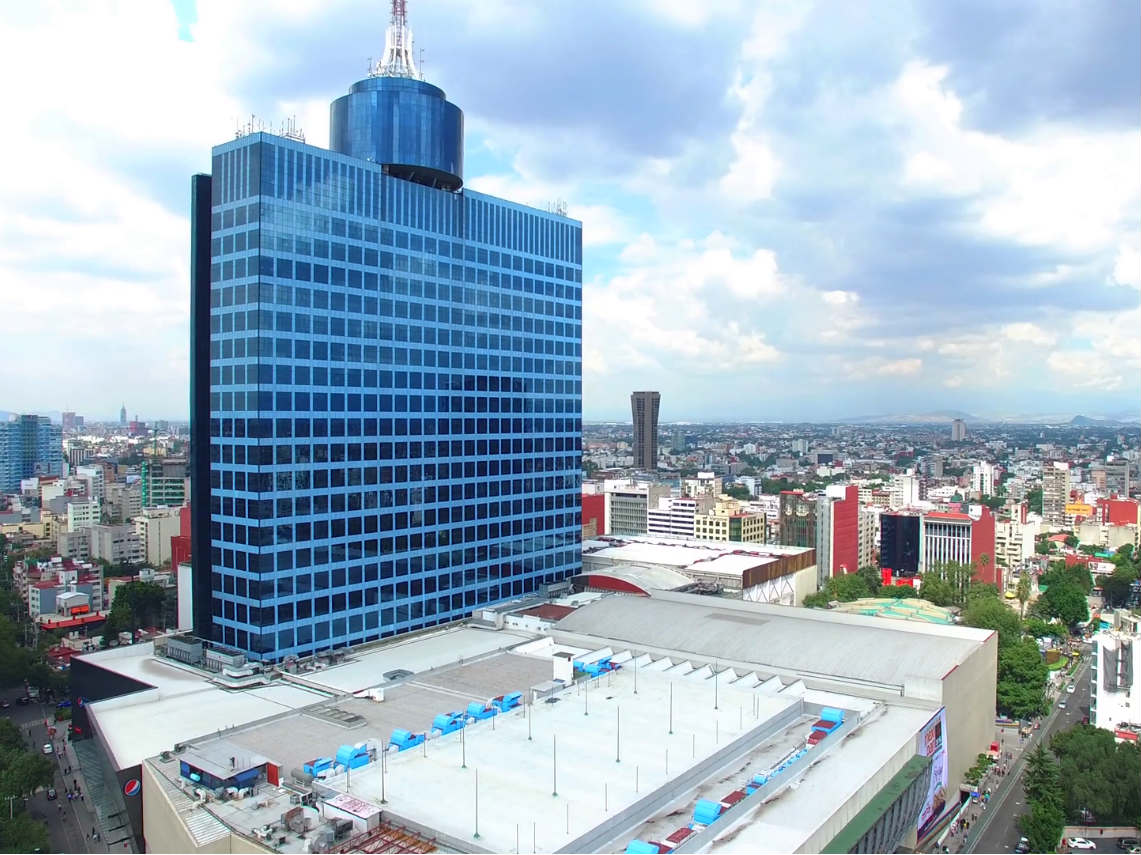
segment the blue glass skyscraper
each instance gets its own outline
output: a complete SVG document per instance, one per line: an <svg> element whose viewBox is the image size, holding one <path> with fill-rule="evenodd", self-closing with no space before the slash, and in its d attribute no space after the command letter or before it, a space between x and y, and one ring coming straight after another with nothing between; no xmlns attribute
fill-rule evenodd
<svg viewBox="0 0 1141 855"><path fill-rule="evenodd" d="M367 641L460 619L483 604L530 593L579 571L580 562L581 348L581 223L462 188L462 114L439 89L417 79L404 23L394 15L385 61L331 106L330 151L282 136L254 132L213 148L212 173L192 180L192 496L196 633L268 661Z"/></svg>
<svg viewBox="0 0 1141 855"><path fill-rule="evenodd" d="M62 475L62 426L52 424L48 417L32 415L22 415L0 423L0 492L19 492L21 479L42 475Z"/></svg>

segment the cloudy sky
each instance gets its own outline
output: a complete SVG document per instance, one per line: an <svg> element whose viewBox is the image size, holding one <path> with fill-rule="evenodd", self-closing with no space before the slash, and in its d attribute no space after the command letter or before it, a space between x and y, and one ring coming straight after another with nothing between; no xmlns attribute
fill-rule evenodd
<svg viewBox="0 0 1141 855"><path fill-rule="evenodd" d="M545 2L530 0L410 0L410 17L426 75L466 112L468 187L542 206L561 198L584 224L584 408L587 419L629 418L628 393L637 387L662 390L662 420L810 419L955 408L987 415L1051 412L1138 413L1141 378L1141 70L1136 5L1118 0L923 0L879 3L656 0ZM0 73L7 82L0 196L0 410L73 410L95 419L115 416L121 401L146 420L187 414L188 176L209 169L209 150L252 114L274 124L295 115L311 144L327 145L328 107L381 51L387 16L384 0L198 0L5 4Z"/></svg>

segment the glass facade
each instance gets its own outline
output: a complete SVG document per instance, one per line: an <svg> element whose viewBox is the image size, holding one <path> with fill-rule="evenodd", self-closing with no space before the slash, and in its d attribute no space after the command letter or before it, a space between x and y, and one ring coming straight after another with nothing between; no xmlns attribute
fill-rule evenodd
<svg viewBox="0 0 1141 855"><path fill-rule="evenodd" d="M22 415L0 423L0 492L18 493L21 479L37 476L62 475L62 426L52 424L48 417L32 415Z"/></svg>
<svg viewBox="0 0 1141 855"><path fill-rule="evenodd" d="M439 189L389 174L385 166L259 132L214 148L209 197L209 489L194 494L208 499L211 636L267 661L362 642L462 618L483 604L530 593L580 570L581 347L581 223L473 192Z"/></svg>

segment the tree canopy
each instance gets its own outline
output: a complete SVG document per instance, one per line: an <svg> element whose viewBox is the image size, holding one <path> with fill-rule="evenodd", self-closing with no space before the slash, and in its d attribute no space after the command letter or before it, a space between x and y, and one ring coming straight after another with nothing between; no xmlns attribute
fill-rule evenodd
<svg viewBox="0 0 1141 855"><path fill-rule="evenodd" d="M1047 667L1035 642L1031 640L1023 640L1003 645L1001 631L997 670L996 704L998 711L1015 718L1027 718L1045 713L1047 707L1044 691L1048 673Z"/></svg>
<svg viewBox="0 0 1141 855"><path fill-rule="evenodd" d="M972 599L963 614L963 621L969 626L997 631L999 636L999 647L1002 648L1019 642L1021 637L1021 622L1017 614L996 597L979 596Z"/></svg>
<svg viewBox="0 0 1141 855"><path fill-rule="evenodd" d="M1051 749L1057 757L1064 794L1063 808L1067 818L1079 821L1083 810L1091 812L1098 823L1108 825L1136 825L1141 818L1141 750L1136 743L1128 742L1117 744L1112 731L1086 725L1080 725L1058 733L1051 739Z"/></svg>

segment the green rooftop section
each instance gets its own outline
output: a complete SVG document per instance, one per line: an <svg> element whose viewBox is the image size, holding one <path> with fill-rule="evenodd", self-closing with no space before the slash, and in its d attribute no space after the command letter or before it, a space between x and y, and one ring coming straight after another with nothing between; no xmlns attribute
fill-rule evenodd
<svg viewBox="0 0 1141 855"><path fill-rule="evenodd" d="M848 853L854 850L860 841L918 778L925 776L931 761L930 757L914 755L851 821L823 848L822 853Z"/></svg>
<svg viewBox="0 0 1141 855"><path fill-rule="evenodd" d="M849 602L841 603L832 610L839 612L877 617L917 621L934 624L949 625L954 624L954 612L949 609L937 606L925 600L916 598L862 598Z"/></svg>

